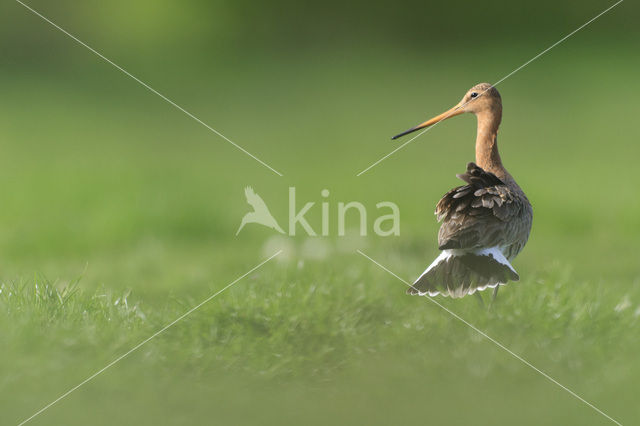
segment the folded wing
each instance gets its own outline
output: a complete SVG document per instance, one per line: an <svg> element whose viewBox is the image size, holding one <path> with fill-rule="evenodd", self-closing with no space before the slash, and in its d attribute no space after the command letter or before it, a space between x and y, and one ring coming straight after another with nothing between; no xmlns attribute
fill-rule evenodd
<svg viewBox="0 0 640 426"><path fill-rule="evenodd" d="M485 171L474 163L468 163L466 173L457 176L468 184L453 189L443 196L437 205L435 213L438 220L442 222L438 237L439 246L440 250L451 249L470 249L512 245L516 241L521 230L518 218L523 215L528 202L522 192L506 184L493 174Z"/></svg>

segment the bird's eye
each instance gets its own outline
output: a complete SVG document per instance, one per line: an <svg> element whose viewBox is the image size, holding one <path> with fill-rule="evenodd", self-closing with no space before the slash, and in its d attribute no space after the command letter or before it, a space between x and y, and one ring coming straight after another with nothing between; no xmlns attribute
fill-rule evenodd
<svg viewBox="0 0 640 426"><path fill-rule="evenodd" d="M478 95L478 93L476 92L472 92L470 96L472 98L476 98Z"/></svg>

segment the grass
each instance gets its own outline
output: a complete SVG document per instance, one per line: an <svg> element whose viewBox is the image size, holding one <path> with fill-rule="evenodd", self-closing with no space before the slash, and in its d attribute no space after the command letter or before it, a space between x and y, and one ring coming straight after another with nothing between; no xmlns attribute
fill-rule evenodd
<svg viewBox="0 0 640 426"><path fill-rule="evenodd" d="M556 394L558 410L539 414L534 421L558 423L569 406L573 412L567 419L592 422L598 417L562 391L424 299L407 298L402 294L403 284L362 263L354 267L337 258L328 259L343 280L345 274L355 277L355 283L336 293L337 276L327 275L324 263L303 265L277 264L256 273L140 349L80 392L92 394L126 388L135 381L140 404L147 403L159 376L163 389L190 394L194 389L220 397L215 407L247 398L262 398L269 388L284 397L294 389L326 399L333 391L346 400L354 399L354 393L371 392L368 386L394 386L370 395L396 407L399 389L418 391L420 382L431 390L442 387L452 394L434 417L449 421L473 419L473 413L486 411L482 401L472 397L476 392L501 393L510 388L518 389L518 398L510 397L514 410L502 412L496 419L503 422L516 421L531 398L545 400L544 394ZM624 298L608 293L605 285L590 285L591 293L574 291L568 269L557 266L503 291L492 311L481 308L474 299L439 301L572 389L581 389L583 396L615 407L623 399L621 384L632 388L639 377L627 374L638 341L630 331L638 327L640 308L625 301L638 300L640 289L638 283ZM30 285L3 286L0 305L12 320L4 323L3 347L11 348L10 353L23 354L4 384L8 388L19 388L47 377L44 389L52 391L64 383L68 388L174 319L200 300L174 298L152 312L126 295L113 296L103 290L92 296L74 286ZM68 418L69 402L63 402L44 423ZM167 413L162 409L135 420L146 425L161 421ZM469 410L449 417L442 415L459 403L459 398L468 399ZM193 405L185 403L169 416L187 416ZM84 410L99 409L100 401L83 398ZM403 413L400 418L410 422L419 422L418 412ZM272 414L275 407L259 401L254 408ZM221 397L219 381L238 391ZM386 421L363 411L361 415L380 425ZM229 413L229 421L244 419L245 414ZM19 405L32 405L43 390ZM41 362L42 353L47 353L47 362ZM289 407L284 400L275 406Z"/></svg>
<svg viewBox="0 0 640 426"><path fill-rule="evenodd" d="M0 348L0 424L16 424L253 267L284 244L285 252L33 420L33 424L256 424L351 424L609 424L606 419L424 299L404 296L404 284L355 253L357 247L409 281L436 255L433 205L473 156L474 121L468 116L442 125L358 179L355 174L392 149L387 137L450 106L474 83L499 77L535 53L536 46L490 46L482 55L473 50L435 51L427 58L389 49L385 63L366 51L356 59L343 52L317 52L298 58L243 57L225 64L185 63L193 77L185 82L177 68L142 77L285 174L281 179L144 91L80 51L76 60L84 67L29 75L6 68L0 81L7 82L0 108L0 178L4 184L0 214ZM635 163L639 151L633 119L636 60L620 54L628 45L575 44L528 67L501 86L506 112L500 139L504 161L531 198L535 209L532 239L515 264L523 280L503 288L493 309L481 309L474 298L437 300L625 425L640 417L640 411L627 399L638 389L640 370L637 363L640 299L637 247L640 230ZM236 238L234 234L247 207L241 190L252 184L282 224L287 215L287 187L296 186L299 200L321 202L320 190L331 189L330 204L358 199L373 213L376 201L393 200L401 209L401 236L390 238L274 238L271 231L249 226ZM308 215L313 227L320 227L319 205Z"/></svg>

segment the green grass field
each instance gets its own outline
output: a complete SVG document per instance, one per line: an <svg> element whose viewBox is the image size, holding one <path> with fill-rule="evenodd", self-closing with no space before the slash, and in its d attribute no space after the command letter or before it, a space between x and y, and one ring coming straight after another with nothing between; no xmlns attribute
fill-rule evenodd
<svg viewBox="0 0 640 426"><path fill-rule="evenodd" d="M424 298L406 297L404 284L356 253L359 248L408 281L416 277L437 254L434 205L474 155L475 120L468 115L445 122L362 176L355 175L396 146L388 137L452 106L475 82L495 81L556 40L514 45L492 45L483 50L431 50L427 56L384 46L352 55L348 48L279 56L239 55L222 63L206 59L154 64L137 57L111 58L283 173L279 177L76 45L71 63L26 73L8 66L0 69L0 178L2 182L0 220L0 424L17 424L284 246L285 252L31 421L32 425L341 424L605 425L613 423ZM640 294L637 100L639 60L630 41L575 37L499 85L505 110L499 141L503 160L535 205L531 241L514 264L523 279L502 289L492 310L480 307L475 298L437 300L624 425L639 420L640 408L632 401L640 384ZM295 185L300 201L321 201L320 190L330 189L332 237L274 238L275 232L251 224L234 236L247 207L242 190L249 184L257 190L282 224L287 218L287 187ZM395 201L401 210L401 235L336 238L336 203L362 201L373 214L377 201ZM320 211L317 205L307 217L319 229Z"/></svg>

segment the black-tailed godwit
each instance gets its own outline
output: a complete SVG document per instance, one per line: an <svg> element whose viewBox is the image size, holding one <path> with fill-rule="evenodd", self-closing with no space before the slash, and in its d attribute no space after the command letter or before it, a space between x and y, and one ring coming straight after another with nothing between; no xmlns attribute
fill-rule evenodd
<svg viewBox="0 0 640 426"><path fill-rule="evenodd" d="M449 118L467 112L475 114L477 118L476 163L468 163L466 173L457 175L466 185L452 189L438 202L435 213L438 220L442 222L438 236L438 245L442 252L407 291L408 294L419 295L462 297L487 288L494 288L494 299L499 285L504 285L510 280L518 280L519 276L510 263L524 247L528 239L532 223L532 207L525 194L502 164L497 145L497 135L502 115L501 96L495 88L487 83L481 83L470 89L455 107L421 124L393 137L393 139L432 125Z"/></svg>

